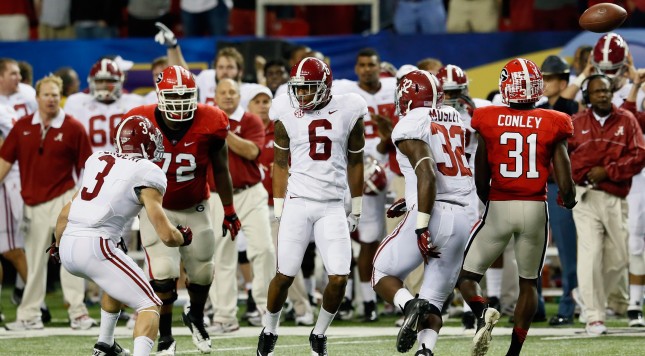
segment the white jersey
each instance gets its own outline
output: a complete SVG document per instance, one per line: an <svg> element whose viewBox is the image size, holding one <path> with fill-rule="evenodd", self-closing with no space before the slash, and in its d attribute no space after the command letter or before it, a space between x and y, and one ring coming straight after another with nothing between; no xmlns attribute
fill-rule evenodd
<svg viewBox="0 0 645 356"><path fill-rule="evenodd" d="M465 110L459 110L464 126L466 130L465 143L465 150L466 156L468 160L471 171L474 172L474 164L475 154L477 149L478 141L475 135L476 131L472 128L471 123L472 118L468 111L464 109ZM476 98L472 98L476 108L478 108L493 105L490 101L483 99Z"/></svg>
<svg viewBox="0 0 645 356"><path fill-rule="evenodd" d="M103 151L114 151L114 146L111 139L114 135L114 131L116 127L121 121L126 113L135 107L143 105L143 100L141 96L134 94L122 94L120 98L113 102L109 103L103 103L98 101L90 94L81 92L69 96L64 107L65 112L81 122L86 129L94 152Z"/></svg>
<svg viewBox="0 0 645 356"><path fill-rule="evenodd" d="M381 86L380 90L373 94L367 92L360 88L358 82L343 79L334 81L332 87L332 94L341 94L354 93L360 95L366 102L370 113L375 113L390 118L394 115L395 109L395 102L394 104L396 85L396 78L380 78ZM372 121L370 117L366 116L364 120L365 134L365 154L373 157L383 164L387 163L387 155L379 153L376 148L380 140L378 133L376 122Z"/></svg>
<svg viewBox="0 0 645 356"><path fill-rule="evenodd" d="M0 135L4 141L8 135L15 123L19 118L18 113L11 107L6 105L0 104ZM18 162L16 161L12 166L5 179L7 180L12 179L17 179L19 182L19 173Z"/></svg>
<svg viewBox="0 0 645 356"><path fill-rule="evenodd" d="M213 69L208 69L200 72L195 79L199 94L199 102L212 105L216 105L215 99L216 81L216 71ZM250 96L253 86L260 85L253 83L240 83L240 101L239 105L244 108L248 107L248 104L252 98Z"/></svg>
<svg viewBox="0 0 645 356"><path fill-rule="evenodd" d="M289 95L283 95L274 99L269 114L272 120L282 122L290 139L291 164L287 187L288 195L307 198L315 201L338 200L343 200L348 189L347 172L347 153L349 136L357 121L368 113L365 101L360 96L353 94L333 95L329 103L320 110L304 112L291 106Z"/></svg>
<svg viewBox="0 0 645 356"><path fill-rule="evenodd" d="M428 144L435 160L436 180L436 200L455 202L464 205L468 205L468 195L474 190L474 181L463 152L464 127L458 111L451 107L445 106L440 109L424 108L417 108L412 110L400 120L393 130L391 136L395 146L398 141L413 139L419 140ZM397 145L396 152L396 157L406 181L405 199L408 205L417 204L417 178L414 169L410 163L408 157L401 153Z"/></svg>
<svg viewBox="0 0 645 356"><path fill-rule="evenodd" d="M143 105L157 104L158 103L158 99L156 90L152 90L145 95L143 97Z"/></svg>
<svg viewBox="0 0 645 356"><path fill-rule="evenodd" d="M76 197L72 202L66 233L83 234L93 237L108 238L118 243L126 227L126 223L136 216L143 207L139 200L135 191L136 187L148 187L156 189L163 195L166 191L167 179L161 168L149 160L130 157L113 152L96 152L87 159L81 187Z"/></svg>
<svg viewBox="0 0 645 356"><path fill-rule="evenodd" d="M36 100L36 96L35 89L28 85L19 82L18 90L17 92L8 96L0 95L0 104L9 106L15 110L17 114L18 118L34 113L38 107Z"/></svg>

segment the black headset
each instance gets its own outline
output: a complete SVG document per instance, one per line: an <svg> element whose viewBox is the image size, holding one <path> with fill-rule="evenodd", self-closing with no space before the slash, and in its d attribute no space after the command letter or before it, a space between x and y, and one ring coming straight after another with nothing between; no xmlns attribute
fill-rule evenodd
<svg viewBox="0 0 645 356"><path fill-rule="evenodd" d="M590 81L595 80L593 79L603 78L607 80L610 84L610 88L609 88L613 93L613 85L614 87L613 81L610 77L604 74L602 74L597 73L589 76L581 83L581 87L580 87L582 94L583 104L587 105L590 103L589 99L589 95L588 88Z"/></svg>

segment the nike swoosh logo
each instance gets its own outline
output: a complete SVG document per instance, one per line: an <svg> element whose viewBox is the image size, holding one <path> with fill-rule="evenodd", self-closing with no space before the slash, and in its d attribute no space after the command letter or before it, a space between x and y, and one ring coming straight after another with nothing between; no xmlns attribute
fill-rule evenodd
<svg viewBox="0 0 645 356"><path fill-rule="evenodd" d="M187 147L195 143L196 142L188 142L184 143L184 146Z"/></svg>
<svg viewBox="0 0 645 356"><path fill-rule="evenodd" d="M590 130L582 130L581 132L582 134L586 134L590 132Z"/></svg>
<svg viewBox="0 0 645 356"><path fill-rule="evenodd" d="M332 110L334 111L329 111L328 114L330 115L338 111L339 110Z"/></svg>

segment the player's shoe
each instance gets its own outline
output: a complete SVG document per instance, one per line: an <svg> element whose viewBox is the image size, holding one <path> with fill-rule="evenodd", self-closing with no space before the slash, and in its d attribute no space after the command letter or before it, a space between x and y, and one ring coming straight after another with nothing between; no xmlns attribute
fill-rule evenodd
<svg viewBox="0 0 645 356"><path fill-rule="evenodd" d="M163 336L158 339L157 356L161 355L164 356L173 356L175 355L176 347L176 343L175 339L171 336Z"/></svg>
<svg viewBox="0 0 645 356"><path fill-rule="evenodd" d="M299 325L310 326L314 324L314 314L311 312L306 312L305 314L298 316L295 317L295 325L297 326Z"/></svg>
<svg viewBox="0 0 645 356"><path fill-rule="evenodd" d="M263 328L261 333L259 337L258 344L256 352L256 356L274 356L274 350L278 337L278 335L270 333L265 333Z"/></svg>
<svg viewBox="0 0 645 356"><path fill-rule="evenodd" d="M415 354L415 356L434 356L433 352L425 347L425 344L422 344L422 348L418 350Z"/></svg>
<svg viewBox="0 0 645 356"><path fill-rule="evenodd" d="M486 354L489 348L490 342L492 338L492 332L493 328L500 318L500 312L493 308L485 308L482 314L482 317L477 319L477 331L473 339L473 343L472 356L482 356Z"/></svg>
<svg viewBox="0 0 645 356"><path fill-rule="evenodd" d="M417 328L418 320L429 312L430 308L430 304L426 299L414 298L406 303L404 307L404 320L397 337L397 351L403 353L408 352L413 347L417 337Z"/></svg>
<svg viewBox="0 0 645 356"><path fill-rule="evenodd" d="M102 342L98 342L94 345L93 352L92 356L129 356L131 352L127 349L123 349L115 340L112 346L107 345L107 344Z"/></svg>
<svg viewBox="0 0 645 356"><path fill-rule="evenodd" d="M595 321L586 324L585 329L587 335L592 336L598 336L602 335L607 334L607 328L604 323L603 321Z"/></svg>
<svg viewBox="0 0 645 356"><path fill-rule="evenodd" d="M366 322L373 322L378 321L378 315L377 311L376 302L375 301L371 301L369 302L365 302L363 303L364 307L364 314L363 321Z"/></svg>
<svg viewBox="0 0 645 356"><path fill-rule="evenodd" d="M643 319L643 315L642 311L639 305L638 309L630 310L627 311L627 314L629 321L628 325L631 327L645 327L645 320Z"/></svg>
<svg viewBox="0 0 645 356"><path fill-rule="evenodd" d="M324 335L313 335L313 329L309 336L309 340L311 348L311 356L328 356L327 349L327 337Z"/></svg>
<svg viewBox="0 0 645 356"><path fill-rule="evenodd" d="M461 318L462 326L467 330L475 329L475 325L476 319L473 312L472 311L468 311L463 313Z"/></svg>
<svg viewBox="0 0 645 356"><path fill-rule="evenodd" d="M337 314L336 315L335 319L340 320L348 321L352 319L354 314L354 308L352 302L352 300L344 296L343 301L342 301Z"/></svg>
<svg viewBox="0 0 645 356"><path fill-rule="evenodd" d="M184 324L191 330L193 343L201 353L209 353L212 351L211 346L211 342L210 338L203 321L203 317L196 321L191 314L184 311L182 314L182 319Z"/></svg>
<svg viewBox="0 0 645 356"><path fill-rule="evenodd" d="M74 330L87 330L93 327L98 325L98 322L94 319L90 317L86 314L84 314L70 321L70 327Z"/></svg>

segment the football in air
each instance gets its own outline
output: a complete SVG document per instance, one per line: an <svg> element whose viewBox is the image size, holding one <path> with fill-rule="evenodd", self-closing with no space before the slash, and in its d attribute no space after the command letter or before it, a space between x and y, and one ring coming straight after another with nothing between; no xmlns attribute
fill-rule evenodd
<svg viewBox="0 0 645 356"><path fill-rule="evenodd" d="M625 9L617 5L610 3L600 3L588 8L579 18L579 25L586 30L597 33L602 33L609 32L619 27L627 18L627 13Z"/></svg>

